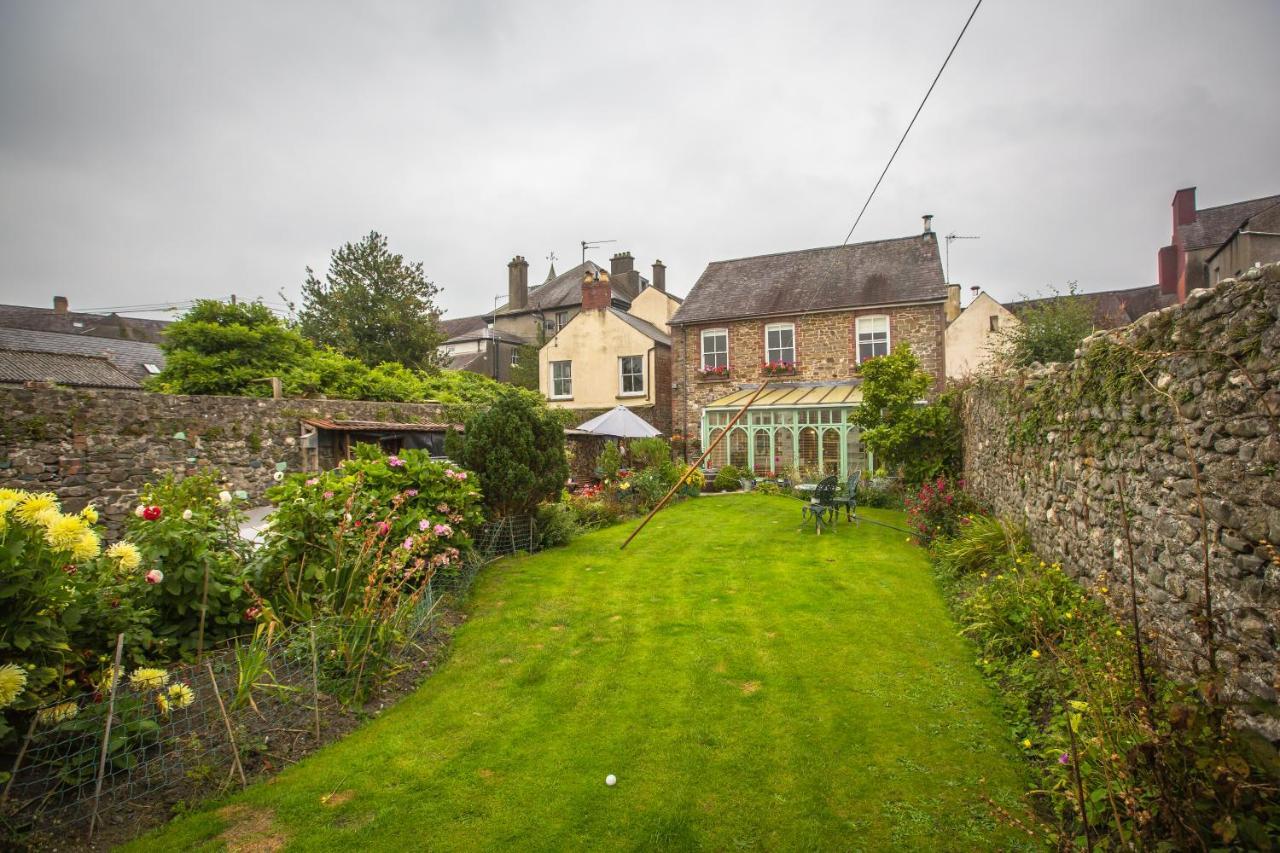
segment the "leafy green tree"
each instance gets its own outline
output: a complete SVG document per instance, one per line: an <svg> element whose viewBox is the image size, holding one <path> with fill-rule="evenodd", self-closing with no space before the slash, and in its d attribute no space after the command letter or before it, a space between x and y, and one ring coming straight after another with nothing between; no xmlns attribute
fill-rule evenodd
<svg viewBox="0 0 1280 853"><path fill-rule="evenodd" d="M999 337L1010 361L1017 366L1027 366L1036 362L1044 364L1071 361L1080 342L1094 330L1092 302L1086 297L1077 293L1077 284L1071 282L1065 295L1053 288L1049 297L1035 302L1020 313L1018 323L1000 333Z"/></svg>
<svg viewBox="0 0 1280 853"><path fill-rule="evenodd" d="M539 331L536 343L522 345L517 348L517 363L510 368L509 377L509 383L518 387L538 392L540 380L539 352L546 340L544 332Z"/></svg>
<svg viewBox="0 0 1280 853"><path fill-rule="evenodd" d="M542 402L525 393L512 391L501 395L492 406L468 419L460 449L450 449L462 465L478 475L486 506L498 516L516 515L532 512L538 504L559 494L568 477L563 428Z"/></svg>
<svg viewBox="0 0 1280 853"><path fill-rule="evenodd" d="M270 396L271 384L262 380L310 358L315 348L297 332L289 329L261 302L231 304L213 300L199 300L189 311L166 329L163 347L166 354L166 367L152 382L152 387L162 392L184 394Z"/></svg>
<svg viewBox="0 0 1280 853"><path fill-rule="evenodd" d="M899 472L907 484L913 485L940 475L953 473L960 467L960 429L953 402L948 395L935 402L924 402L935 378L921 369L921 363L906 343L896 346L890 355L870 360L862 365L862 402L853 412L849 420L859 427L863 444L875 454L877 463L890 470Z"/></svg>
<svg viewBox="0 0 1280 853"><path fill-rule="evenodd" d="M358 242L345 244L332 252L328 271L322 282L309 266L303 289L303 305L298 317L298 329L310 340L357 359L371 367L387 362L399 362L412 368L433 370L442 364L437 348L447 339L438 324L439 310L434 303L439 288L426 278L421 262L411 263L388 249L387 238L374 231Z"/></svg>

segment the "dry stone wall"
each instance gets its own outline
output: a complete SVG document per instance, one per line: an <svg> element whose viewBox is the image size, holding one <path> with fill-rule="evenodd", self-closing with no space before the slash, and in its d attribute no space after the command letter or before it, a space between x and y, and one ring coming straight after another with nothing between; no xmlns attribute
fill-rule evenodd
<svg viewBox="0 0 1280 853"><path fill-rule="evenodd" d="M1280 263L1190 294L1185 304L1146 315L1130 326L1086 338L1074 362L1013 372L977 382L963 397L967 487L1001 515L1022 520L1040 556L1058 561L1123 616L1127 610L1128 548L1120 508L1121 491L1129 511L1139 611L1166 666L1185 677L1208 671L1211 654L1248 721L1274 739L1280 739L1280 719L1276 715L1280 615L1280 562L1272 548L1280 543Z"/></svg>
<svg viewBox="0 0 1280 853"><path fill-rule="evenodd" d="M271 485L279 463L291 472L304 469L304 454L299 442L302 417L407 422L440 421L440 405L327 400L282 400L236 397L182 396L118 390L0 388L0 486L56 493L67 508L77 509L93 500L110 527L117 527L134 505L139 489L163 472L217 469L230 481L232 489L243 489L256 499Z"/></svg>

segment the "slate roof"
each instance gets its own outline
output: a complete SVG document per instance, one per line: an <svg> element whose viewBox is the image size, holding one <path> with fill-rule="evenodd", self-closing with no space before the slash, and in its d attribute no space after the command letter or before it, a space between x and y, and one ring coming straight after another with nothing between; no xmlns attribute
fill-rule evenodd
<svg viewBox="0 0 1280 853"><path fill-rule="evenodd" d="M935 233L930 232L909 237L719 261L709 264L669 323L675 325L761 316L798 314L888 304L940 302L946 300L946 290Z"/></svg>
<svg viewBox="0 0 1280 853"><path fill-rule="evenodd" d="M126 317L115 314L96 314L80 312L67 312L59 313L49 308L14 305L0 305L0 327L23 329L104 338L130 340L158 343L162 341L162 333L171 321Z"/></svg>
<svg viewBox="0 0 1280 853"><path fill-rule="evenodd" d="M139 382L152 374L144 367L147 363L163 369L166 357L160 347L154 344L139 341L121 340L81 335L35 331L26 329L0 328L0 350L10 350L96 357L104 357L118 369Z"/></svg>
<svg viewBox="0 0 1280 853"><path fill-rule="evenodd" d="M457 370L470 370L473 366L482 365L487 361L487 353L482 351L457 354L450 357L448 369Z"/></svg>
<svg viewBox="0 0 1280 853"><path fill-rule="evenodd" d="M449 340L464 335L470 334L485 328L486 322L484 315L471 316L449 319L442 319L439 323L441 329Z"/></svg>
<svg viewBox="0 0 1280 853"><path fill-rule="evenodd" d="M109 388L139 389L139 383L119 370L104 357L98 357L45 352L32 352L8 349L0 351L0 383L50 382L58 385Z"/></svg>
<svg viewBox="0 0 1280 853"><path fill-rule="evenodd" d="M1189 251L1211 247L1218 247L1232 236L1236 229L1257 214L1280 203L1280 194L1266 197L1233 203L1216 207L1197 210L1197 221L1177 227L1177 231L1185 250Z"/></svg>
<svg viewBox="0 0 1280 853"><path fill-rule="evenodd" d="M671 338L663 331L649 322L627 312L620 310L615 307L610 307L610 312L619 319L656 342L669 346L671 345Z"/></svg>
<svg viewBox="0 0 1280 853"><path fill-rule="evenodd" d="M1060 296L1055 298L1087 301L1092 306L1094 326L1098 329L1109 329L1127 325L1143 315L1175 303L1177 297L1172 294L1162 294L1158 284L1143 287ZM1021 316L1029 309L1043 305L1055 296L1004 303L1005 307L1016 316Z"/></svg>
<svg viewBox="0 0 1280 853"><path fill-rule="evenodd" d="M501 342L519 345L527 343L526 339L518 335L508 332L483 326L454 336L448 339L447 343L481 340L497 340Z"/></svg>
<svg viewBox="0 0 1280 853"><path fill-rule="evenodd" d="M528 308L516 310L509 309L508 304L504 304L495 311L494 315L509 314L518 314L536 311L546 311L576 306L581 304L582 280L586 271L607 273L609 271L589 260L541 284L529 287ZM611 282L612 297L629 304L633 296Z"/></svg>

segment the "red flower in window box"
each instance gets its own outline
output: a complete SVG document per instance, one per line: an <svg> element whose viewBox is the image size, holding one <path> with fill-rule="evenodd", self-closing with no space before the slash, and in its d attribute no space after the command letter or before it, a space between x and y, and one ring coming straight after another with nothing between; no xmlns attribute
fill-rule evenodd
<svg viewBox="0 0 1280 853"><path fill-rule="evenodd" d="M761 363L761 374L768 376L795 375L798 371L798 366L796 362L782 361L769 361Z"/></svg>
<svg viewBox="0 0 1280 853"><path fill-rule="evenodd" d="M727 379L730 375L728 366L717 366L711 365L709 366L704 366L697 371L699 377L706 379Z"/></svg>

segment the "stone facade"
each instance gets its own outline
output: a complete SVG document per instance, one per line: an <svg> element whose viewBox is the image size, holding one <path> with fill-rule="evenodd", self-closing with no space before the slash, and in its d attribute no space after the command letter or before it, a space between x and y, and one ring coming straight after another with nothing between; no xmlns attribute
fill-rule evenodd
<svg viewBox="0 0 1280 853"><path fill-rule="evenodd" d="M703 407L712 401L744 387L757 385L765 378L760 369L765 355L765 326L776 323L795 323L797 373L793 376L773 377L776 381L846 380L857 376L856 320L859 316L888 315L891 346L906 341L920 359L924 369L937 378L937 388L941 390L945 377L944 335L945 329L944 302L897 308L874 308L674 326L672 330L673 387L672 396L672 431L687 438L688 455L692 460L700 451L700 420ZM701 365L701 332L706 329L728 329L729 378L705 379L697 375Z"/></svg>
<svg viewBox="0 0 1280 853"><path fill-rule="evenodd" d="M315 417L339 420L372 420L418 423L440 421L440 405L329 400L282 400L236 397L181 396L117 390L0 388L0 407L7 415L0 427L0 486L56 493L67 508L75 510L94 500L108 526L115 530L135 503L139 489L163 472L217 469L230 481L232 489L243 489L256 499L272 484L277 464L284 463L289 471L304 470L304 452L299 443L301 417Z"/></svg>
<svg viewBox="0 0 1280 853"><path fill-rule="evenodd" d="M1120 619L1127 619L1128 551L1119 502L1122 488L1129 513L1139 611L1162 665L1181 677L1207 670L1205 563L1207 558L1216 662L1232 698L1253 704L1245 718L1271 738L1280 740L1280 719L1259 709L1277 702L1277 632L1280 628L1280 561L1272 547L1280 541L1280 263L1191 294L1184 304L1148 314L1129 326L1086 338L1074 362L1006 374L979 383L966 392L963 407L967 488L1001 515L1023 521L1038 554L1061 565L1108 602Z"/></svg>

